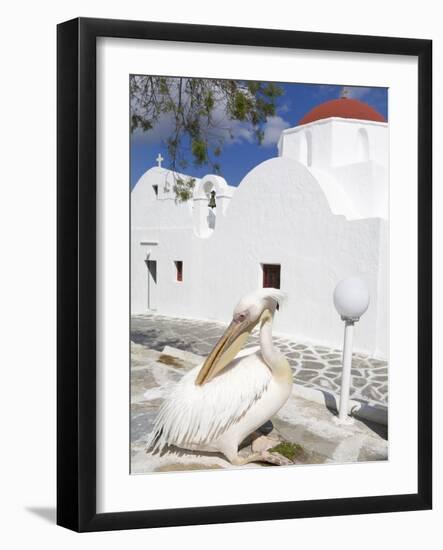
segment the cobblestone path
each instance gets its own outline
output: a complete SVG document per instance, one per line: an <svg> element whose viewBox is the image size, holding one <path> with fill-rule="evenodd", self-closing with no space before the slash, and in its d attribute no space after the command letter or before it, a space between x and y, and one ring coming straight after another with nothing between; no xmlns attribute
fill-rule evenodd
<svg viewBox="0 0 443 550"><path fill-rule="evenodd" d="M223 332L225 325L217 322L178 318L154 314L133 316L131 320L131 341L161 352L166 345L204 356L208 354ZM288 359L294 371L294 381L308 387L339 393L341 381L341 350L306 344L277 334L273 336L274 343ZM354 354L352 365L352 380L351 397L372 404L388 405L388 368L386 362L361 354ZM248 342L248 347L258 345L258 332L254 330Z"/></svg>

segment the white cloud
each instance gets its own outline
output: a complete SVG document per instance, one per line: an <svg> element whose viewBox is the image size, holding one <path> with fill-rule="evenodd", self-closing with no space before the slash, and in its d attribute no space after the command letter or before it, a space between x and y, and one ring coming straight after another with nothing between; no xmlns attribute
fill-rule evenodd
<svg viewBox="0 0 443 550"><path fill-rule="evenodd" d="M248 142L252 142L254 138L253 132L250 125L238 120L230 119L226 116L226 100L223 96L219 96L216 101L212 115L212 119L211 123L210 132L211 137L215 140L220 139L226 141L226 145L230 145L236 143L240 143L244 141ZM205 122L203 119L202 122L203 127L205 126Z"/></svg>
<svg viewBox="0 0 443 550"><path fill-rule="evenodd" d="M278 107L279 112L282 113L286 113L290 111L290 107L288 103L284 103Z"/></svg>
<svg viewBox="0 0 443 550"><path fill-rule="evenodd" d="M351 87L347 87L348 93L348 97L359 99L366 101L384 101L386 98L386 88L368 87L363 87L353 86Z"/></svg>
<svg viewBox="0 0 443 550"><path fill-rule="evenodd" d="M254 138L253 132L250 126L237 120L230 120L228 123L229 131L233 137L228 139L228 143L240 143L243 141L249 142L249 143L253 142Z"/></svg>
<svg viewBox="0 0 443 550"><path fill-rule="evenodd" d="M144 131L138 127L132 134L132 139L134 143L142 143L148 145L156 144L160 141L166 141L171 135L175 127L173 116L169 113L161 116L152 130Z"/></svg>
<svg viewBox="0 0 443 550"><path fill-rule="evenodd" d="M273 117L268 117L267 121L263 128L264 132L264 136L263 143L264 146L271 146L276 145L281 134L284 129L288 128L291 124L279 116L271 116Z"/></svg>
<svg viewBox="0 0 443 550"><path fill-rule="evenodd" d="M365 87L351 86L353 87L345 87L345 88L347 92L347 97L357 99L362 99L373 91L373 88Z"/></svg>

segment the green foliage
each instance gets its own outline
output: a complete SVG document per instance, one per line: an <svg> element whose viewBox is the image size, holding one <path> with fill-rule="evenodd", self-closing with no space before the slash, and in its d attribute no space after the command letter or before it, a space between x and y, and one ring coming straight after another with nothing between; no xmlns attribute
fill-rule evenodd
<svg viewBox="0 0 443 550"><path fill-rule="evenodd" d="M246 120L249 113L252 112L252 98L248 97L243 91L237 90L233 97L232 116L234 119L242 121Z"/></svg>
<svg viewBox="0 0 443 550"><path fill-rule="evenodd" d="M166 142L170 167L174 171L188 167L186 151L191 151L194 164L198 166L207 165L218 174L222 167L215 159L221 155L223 147L226 141L234 138L233 123L239 122L250 130L257 143L261 144L263 140L263 126L268 117L276 115L276 99L284 92L277 84L268 82L145 76L141 75L130 75L131 131L140 130L146 132L154 130L161 119L170 123L171 130ZM179 201L186 200L189 190L187 185L177 181L177 197Z"/></svg>
<svg viewBox="0 0 443 550"><path fill-rule="evenodd" d="M197 165L202 165L206 163L208 158L207 154L207 150L205 142L199 139L193 139L191 146L195 161Z"/></svg>
<svg viewBox="0 0 443 550"><path fill-rule="evenodd" d="M282 455L292 461L299 455L304 451L301 445L291 442L283 441L274 447L270 449L270 452L278 453Z"/></svg>
<svg viewBox="0 0 443 550"><path fill-rule="evenodd" d="M193 190L195 186L195 178L189 178L183 179L185 178L176 177L175 182L173 189L176 196L176 202L185 202L192 198Z"/></svg>

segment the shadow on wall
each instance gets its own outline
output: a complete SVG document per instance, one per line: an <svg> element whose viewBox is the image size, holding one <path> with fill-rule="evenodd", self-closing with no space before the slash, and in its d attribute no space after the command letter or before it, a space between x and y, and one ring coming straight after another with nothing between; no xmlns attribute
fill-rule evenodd
<svg viewBox="0 0 443 550"><path fill-rule="evenodd" d="M209 229L213 229L215 228L216 216L213 210L209 210L208 213L207 219L208 227Z"/></svg>

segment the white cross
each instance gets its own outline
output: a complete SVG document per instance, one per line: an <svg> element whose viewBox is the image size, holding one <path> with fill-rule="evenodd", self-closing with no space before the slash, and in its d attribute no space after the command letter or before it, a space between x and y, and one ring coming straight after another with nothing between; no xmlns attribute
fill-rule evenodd
<svg viewBox="0 0 443 550"><path fill-rule="evenodd" d="M162 167L162 164L161 164L164 159L161 155L160 153L159 153L156 159L158 166L158 167Z"/></svg>

